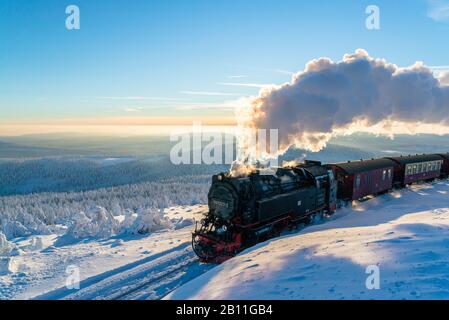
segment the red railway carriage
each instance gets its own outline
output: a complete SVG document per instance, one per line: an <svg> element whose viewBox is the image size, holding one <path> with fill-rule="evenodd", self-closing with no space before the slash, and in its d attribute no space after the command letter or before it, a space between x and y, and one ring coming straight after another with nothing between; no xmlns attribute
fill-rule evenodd
<svg viewBox="0 0 449 320"><path fill-rule="evenodd" d="M443 178L447 178L449 175L449 153L445 153L447 154L438 154L443 158L443 162L441 171L441 175Z"/></svg>
<svg viewBox="0 0 449 320"><path fill-rule="evenodd" d="M397 163L394 174L394 183L403 186L419 181L434 179L440 177L443 163L443 156L436 154L423 155L414 155L395 157L391 157L385 158L391 160Z"/></svg>
<svg viewBox="0 0 449 320"><path fill-rule="evenodd" d="M357 200L369 195L382 193L391 189L393 185L393 177L395 162L388 159L375 159L371 160L363 160L359 161L335 164L330 165L338 181L338 198L344 200Z"/></svg>

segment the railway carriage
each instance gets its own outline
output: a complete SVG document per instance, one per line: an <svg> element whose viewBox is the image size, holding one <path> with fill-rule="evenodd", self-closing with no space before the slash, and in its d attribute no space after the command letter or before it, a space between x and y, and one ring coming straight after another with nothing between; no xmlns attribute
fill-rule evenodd
<svg viewBox="0 0 449 320"><path fill-rule="evenodd" d="M393 188L393 175L395 164L393 161L386 159L373 159L371 160L352 161L345 163L341 163L328 165L331 167L338 182L338 198L345 201L356 200L363 198L369 195L373 195L385 192Z"/></svg>
<svg viewBox="0 0 449 320"><path fill-rule="evenodd" d="M440 177L443 163L443 156L436 154L430 154L414 155L395 157L391 157L385 158L391 160L397 163L394 173L394 185L403 186L414 183L414 182L430 180Z"/></svg>
<svg viewBox="0 0 449 320"><path fill-rule="evenodd" d="M441 176L442 178L446 178L449 177L449 153L445 153L447 154L439 154L443 159L443 163L441 171Z"/></svg>

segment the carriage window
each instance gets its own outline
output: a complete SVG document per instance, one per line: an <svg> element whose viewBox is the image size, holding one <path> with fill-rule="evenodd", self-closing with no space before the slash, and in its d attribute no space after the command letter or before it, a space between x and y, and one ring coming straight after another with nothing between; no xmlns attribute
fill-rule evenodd
<svg viewBox="0 0 449 320"><path fill-rule="evenodd" d="M360 187L361 179L360 175L357 175L356 180L356 188L359 188Z"/></svg>
<svg viewBox="0 0 449 320"><path fill-rule="evenodd" d="M418 168L417 165L413 165L413 174L419 173L418 172L418 170L417 172Z"/></svg>
<svg viewBox="0 0 449 320"><path fill-rule="evenodd" d="M436 162L432 162L432 171L435 171L437 169L437 165Z"/></svg>
<svg viewBox="0 0 449 320"><path fill-rule="evenodd" d="M432 171L432 163L429 163L428 166L428 171Z"/></svg>
<svg viewBox="0 0 449 320"><path fill-rule="evenodd" d="M383 181L384 180L386 179L386 175L387 171L385 170L383 170L382 177Z"/></svg>
<svg viewBox="0 0 449 320"><path fill-rule="evenodd" d="M437 170L440 170L441 168L441 163L439 160L437 163Z"/></svg>
<svg viewBox="0 0 449 320"><path fill-rule="evenodd" d="M413 166L411 165L407 165L407 174L409 175L413 174Z"/></svg>
<svg viewBox="0 0 449 320"><path fill-rule="evenodd" d="M418 172L416 173L422 173L423 172L422 168L423 170L422 165L423 164L419 164L418 167Z"/></svg>

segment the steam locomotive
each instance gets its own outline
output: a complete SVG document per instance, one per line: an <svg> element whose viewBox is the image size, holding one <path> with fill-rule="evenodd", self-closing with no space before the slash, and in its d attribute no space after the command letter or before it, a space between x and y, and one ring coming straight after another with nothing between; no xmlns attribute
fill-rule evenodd
<svg viewBox="0 0 449 320"><path fill-rule="evenodd" d="M256 171L244 177L234 177L229 173L221 173L213 176L208 198L209 212L196 226L192 236L192 247L202 262L220 263L232 257L241 251L258 243L277 236L286 230L292 229L301 224L310 224L315 218L333 214L337 210L337 206L349 201L361 199L370 195L377 195L422 180L430 181L437 178L449 176L449 154L430 154L366 160L334 164L325 164L315 161L309 161L289 167L277 168L275 172L269 175Z"/></svg>

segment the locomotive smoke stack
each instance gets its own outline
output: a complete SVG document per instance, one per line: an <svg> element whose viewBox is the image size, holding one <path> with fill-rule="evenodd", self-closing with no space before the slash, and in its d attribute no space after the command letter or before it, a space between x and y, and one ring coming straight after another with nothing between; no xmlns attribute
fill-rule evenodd
<svg viewBox="0 0 449 320"><path fill-rule="evenodd" d="M318 151L324 148L331 138L338 135L345 135L357 132L366 132L393 137L398 134L435 133L444 134L449 133L449 89L448 74L439 78L435 77L431 69L420 62L406 68L400 68L383 60L370 57L364 49L358 49L355 53L345 55L342 61L335 62L327 58L312 60L306 65L305 70L294 75L291 82L278 86L261 89L260 95L250 100L250 107L237 110L237 119L239 126L250 130L267 129L277 129L279 138L279 153L285 152L291 145L311 151ZM241 144L245 145L245 141L240 141ZM245 136L238 139L244 140Z"/></svg>

